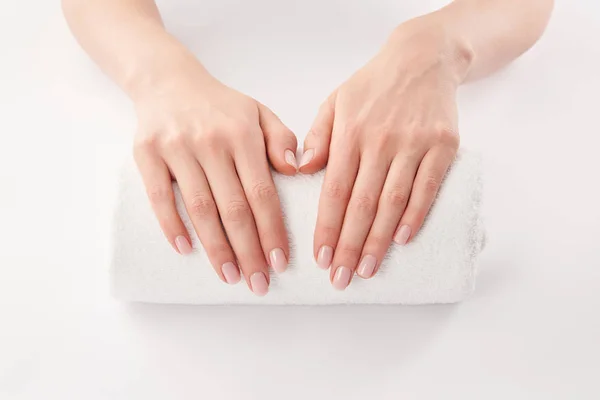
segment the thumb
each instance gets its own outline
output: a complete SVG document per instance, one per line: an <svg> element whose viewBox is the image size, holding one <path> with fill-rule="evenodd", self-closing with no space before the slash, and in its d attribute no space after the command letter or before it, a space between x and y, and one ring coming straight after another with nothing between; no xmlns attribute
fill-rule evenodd
<svg viewBox="0 0 600 400"><path fill-rule="evenodd" d="M300 160L299 170L303 173L314 173L325 167L327 163L331 136L333 127L334 119L335 102L337 91L334 91L325 102L321 105L317 116L304 142L303 150L303 154Z"/></svg>
<svg viewBox="0 0 600 400"><path fill-rule="evenodd" d="M297 171L297 163L296 159L297 141L296 137L269 108L258 102L260 121L260 125L263 132L268 158L275 170L286 175L294 175Z"/></svg>

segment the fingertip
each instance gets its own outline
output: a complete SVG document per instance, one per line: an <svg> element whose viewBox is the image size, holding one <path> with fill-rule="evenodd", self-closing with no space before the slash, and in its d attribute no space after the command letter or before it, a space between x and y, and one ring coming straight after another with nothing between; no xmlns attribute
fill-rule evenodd
<svg viewBox="0 0 600 400"><path fill-rule="evenodd" d="M368 279L372 278L375 272L377 265L377 259L373 255L367 254L362 259L356 271L356 274L363 279Z"/></svg>
<svg viewBox="0 0 600 400"><path fill-rule="evenodd" d="M272 250L269 254L269 260L273 269L278 273L283 273L287 269L288 265L288 261L284 251L280 247Z"/></svg>
<svg viewBox="0 0 600 400"><path fill-rule="evenodd" d="M233 285L237 284L241 279L239 268L232 262L227 262L222 265L221 270L224 279L227 284Z"/></svg>
<svg viewBox="0 0 600 400"><path fill-rule="evenodd" d="M175 238L174 242L174 246L177 251L182 255L188 255L192 253L193 249L190 242L189 238L186 237L182 235L180 235Z"/></svg>
<svg viewBox="0 0 600 400"><path fill-rule="evenodd" d="M339 266L336 270L331 279L331 283L334 288L339 291L343 291L350 285L353 275L353 271L349 268L345 266Z"/></svg>
<svg viewBox="0 0 600 400"><path fill-rule="evenodd" d="M253 293L260 297L264 296L268 293L269 289L269 283L265 273L263 272L259 271L253 273L250 277L249 282L249 286Z"/></svg>
<svg viewBox="0 0 600 400"><path fill-rule="evenodd" d="M395 243L402 246L406 245L409 241L411 237L412 231L411 227L409 225L401 223L400 226L393 239Z"/></svg>
<svg viewBox="0 0 600 400"><path fill-rule="evenodd" d="M304 150L303 149L303 153L300 159L300 168L302 168L306 167L313 161L315 154L315 149L313 148L309 148Z"/></svg>
<svg viewBox="0 0 600 400"><path fill-rule="evenodd" d="M305 150L300 158L300 161L298 171L305 174L311 174L323 169L326 163L326 158L321 152L317 152L316 148L309 148Z"/></svg>
<svg viewBox="0 0 600 400"><path fill-rule="evenodd" d="M296 170L298 169L298 164L296 158L295 152L289 149L284 150L284 158L285 162Z"/></svg>

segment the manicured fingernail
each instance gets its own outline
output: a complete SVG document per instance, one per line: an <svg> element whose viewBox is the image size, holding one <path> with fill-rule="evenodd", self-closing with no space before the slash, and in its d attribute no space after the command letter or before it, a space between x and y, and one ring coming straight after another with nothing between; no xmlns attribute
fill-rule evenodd
<svg viewBox="0 0 600 400"><path fill-rule="evenodd" d="M303 154L301 158L300 164L300 168L306 165L313 159L314 155L314 149L307 149Z"/></svg>
<svg viewBox="0 0 600 400"><path fill-rule="evenodd" d="M402 225L394 237L394 241L398 244L401 245L405 245L407 242L411 234L411 228L407 225Z"/></svg>
<svg viewBox="0 0 600 400"><path fill-rule="evenodd" d="M232 262L228 262L224 264L223 264L221 268L223 274L227 283L232 285L237 283L241 280L239 269Z"/></svg>
<svg viewBox="0 0 600 400"><path fill-rule="evenodd" d="M344 290L349 284L351 279L352 273L350 269L344 266L340 266L336 271L333 280L332 284L335 289L340 290Z"/></svg>
<svg viewBox="0 0 600 400"><path fill-rule="evenodd" d="M178 250L180 254L187 255L191 253L192 253L192 248L188 240L183 236L177 236L175 240L175 243Z"/></svg>
<svg viewBox="0 0 600 400"><path fill-rule="evenodd" d="M375 257L371 255L365 255L362 260L357 270L358 275L365 279L370 278L373 274L377 261Z"/></svg>
<svg viewBox="0 0 600 400"><path fill-rule="evenodd" d="M278 273L284 272L287 267L287 260L285 255L282 249L276 248L270 252L269 256L271 263L272 268Z"/></svg>
<svg viewBox="0 0 600 400"><path fill-rule="evenodd" d="M268 291L268 283L264 273L260 272L256 272L250 276L250 281L252 290L256 295L261 296L265 296Z"/></svg>
<svg viewBox="0 0 600 400"><path fill-rule="evenodd" d="M332 261L333 255L333 248L329 246L325 245L320 248L320 249L317 256L317 264L319 268L323 269L327 269L329 268Z"/></svg>
<svg viewBox="0 0 600 400"><path fill-rule="evenodd" d="M296 159L295 155L290 149L286 150L285 149L284 156L286 163L287 163L296 169L298 168Z"/></svg>

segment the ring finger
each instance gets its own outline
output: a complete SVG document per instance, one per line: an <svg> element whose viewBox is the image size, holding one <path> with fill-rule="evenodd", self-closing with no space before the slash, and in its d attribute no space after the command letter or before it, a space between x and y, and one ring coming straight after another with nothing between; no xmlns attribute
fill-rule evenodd
<svg viewBox="0 0 600 400"><path fill-rule="evenodd" d="M418 165L418 161L406 155L401 154L396 156L391 165L379 200L377 214L363 248L360 266L357 271L358 275L366 279L372 277L378 269L392 241L394 233L407 205Z"/></svg>
<svg viewBox="0 0 600 400"><path fill-rule="evenodd" d="M188 215L213 267L221 279L230 284L234 284L240 281L240 273L235 261L235 257L223 230L212 194L203 170L193 155L181 152L175 156L167 157L169 166L176 178L181 192Z"/></svg>
<svg viewBox="0 0 600 400"><path fill-rule="evenodd" d="M380 156L365 154L360 162L359 170L346 211L340 236L336 249L330 273L330 278L334 287L339 290L345 289L350 283L356 269L363 246L377 213L378 201L388 170L389 162ZM375 267L376 260L370 258L365 261Z"/></svg>
<svg viewBox="0 0 600 400"><path fill-rule="evenodd" d="M266 261L260 243L257 230L252 212L245 195L230 154L226 152L220 152L205 156L201 164L205 172L217 205L227 235L239 262L240 267L249 287L256 295L263 296L267 294L270 280Z"/></svg>

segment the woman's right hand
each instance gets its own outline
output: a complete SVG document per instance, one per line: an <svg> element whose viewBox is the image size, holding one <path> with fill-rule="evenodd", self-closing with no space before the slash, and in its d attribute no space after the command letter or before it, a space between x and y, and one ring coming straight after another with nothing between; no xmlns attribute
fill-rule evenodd
<svg viewBox="0 0 600 400"><path fill-rule="evenodd" d="M255 100L224 85L208 74L200 64L193 60L178 66L176 71L170 71L166 81L149 83L146 90L135 96L134 100L139 123L134 149L135 160L140 171L154 212L167 239L180 254L187 254L192 251L190 237L176 209L172 181L176 180L195 230L216 272L223 281L233 285L240 280L240 268L250 289L257 295L266 295L269 285L269 264L277 273L285 270L289 256L289 246L277 192L269 168L269 161L278 172L288 175L294 175L297 169L295 155L297 144L294 134L266 107Z"/></svg>

